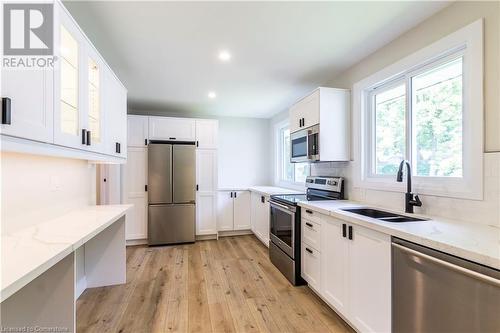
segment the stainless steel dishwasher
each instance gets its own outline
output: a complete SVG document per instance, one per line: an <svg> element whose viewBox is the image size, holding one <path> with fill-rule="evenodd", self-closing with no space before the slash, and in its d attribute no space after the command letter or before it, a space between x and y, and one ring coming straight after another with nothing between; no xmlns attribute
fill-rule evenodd
<svg viewBox="0 0 500 333"><path fill-rule="evenodd" d="M405 241L394 238L392 245L392 263L393 267L392 288L392 324L393 332L423 332L427 333L462 332L500 332L500 271L487 267L450 255Z"/></svg>

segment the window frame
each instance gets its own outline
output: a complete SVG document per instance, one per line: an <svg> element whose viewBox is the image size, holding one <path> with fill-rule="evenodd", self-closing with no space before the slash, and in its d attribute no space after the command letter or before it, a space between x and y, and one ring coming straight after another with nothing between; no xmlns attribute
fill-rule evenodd
<svg viewBox="0 0 500 333"><path fill-rule="evenodd" d="M282 131L289 128L289 120L285 120L278 123L274 125L275 145L275 185L279 186L291 188L299 190L303 190L306 183L293 181L283 179L283 167L284 163L283 156L283 140L281 135ZM295 167L293 167L293 179L295 179Z"/></svg>
<svg viewBox="0 0 500 333"><path fill-rule="evenodd" d="M374 91L392 83L405 81L406 86L406 139L406 159L411 158L413 134L407 117L411 117L411 78L462 56L463 97L462 102L462 177L450 177L416 176L412 169L413 191L423 194L438 196L483 200L483 143L484 139L483 120L483 23L480 19L370 76L353 85L353 142L355 158L354 165L354 187L401 192L407 191L405 183L397 183L395 177L378 174L374 174L372 166L375 141L374 136L374 117L372 96Z"/></svg>

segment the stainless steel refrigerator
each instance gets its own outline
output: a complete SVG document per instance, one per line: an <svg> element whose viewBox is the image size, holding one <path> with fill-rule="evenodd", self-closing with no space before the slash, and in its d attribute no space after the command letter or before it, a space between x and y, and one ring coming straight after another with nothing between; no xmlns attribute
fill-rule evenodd
<svg viewBox="0 0 500 333"><path fill-rule="evenodd" d="M160 142L154 141L148 145L148 244L153 245L195 242L195 205L196 183L196 159L194 143L173 144L169 142Z"/></svg>

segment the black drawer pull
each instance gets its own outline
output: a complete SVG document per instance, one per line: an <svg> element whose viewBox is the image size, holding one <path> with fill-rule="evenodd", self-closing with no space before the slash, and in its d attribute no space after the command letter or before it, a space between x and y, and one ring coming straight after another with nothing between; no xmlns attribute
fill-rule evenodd
<svg viewBox="0 0 500 333"><path fill-rule="evenodd" d="M1 124L10 125L11 123L11 99L7 97L1 99L2 101L2 113L1 118L2 116L1 123Z"/></svg>
<svg viewBox="0 0 500 333"><path fill-rule="evenodd" d="M347 226L346 224L342 224L342 236L345 238L347 234Z"/></svg>
<svg viewBox="0 0 500 333"><path fill-rule="evenodd" d="M86 140L87 136L86 132L88 132L84 129L82 129L82 142L80 142L84 145L86 144Z"/></svg>
<svg viewBox="0 0 500 333"><path fill-rule="evenodd" d="M313 225L310 223L306 222L305 224L309 227L313 228Z"/></svg>
<svg viewBox="0 0 500 333"><path fill-rule="evenodd" d="M86 145L89 146L91 145L91 131L87 131L86 136L87 134Z"/></svg>
<svg viewBox="0 0 500 333"><path fill-rule="evenodd" d="M309 210L306 210L306 213L311 214L313 214L313 211Z"/></svg>
<svg viewBox="0 0 500 333"><path fill-rule="evenodd" d="M349 240L352 240L353 238L353 227L351 226L350 225L348 231L349 235L348 236Z"/></svg>
<svg viewBox="0 0 500 333"><path fill-rule="evenodd" d="M312 254L313 254L313 251L310 249L306 247L306 249L305 247L306 251Z"/></svg>
<svg viewBox="0 0 500 333"><path fill-rule="evenodd" d="M261 196L261 202L264 203L265 203L265 196Z"/></svg>
<svg viewBox="0 0 500 333"><path fill-rule="evenodd" d="M176 137L169 137L170 140L176 140Z"/></svg>

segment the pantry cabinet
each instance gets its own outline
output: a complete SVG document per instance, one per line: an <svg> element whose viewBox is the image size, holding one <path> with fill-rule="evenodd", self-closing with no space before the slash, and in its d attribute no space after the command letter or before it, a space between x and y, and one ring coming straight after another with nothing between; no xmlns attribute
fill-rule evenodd
<svg viewBox="0 0 500 333"><path fill-rule="evenodd" d="M127 213L126 224L126 240L147 239L147 210L148 200L146 188L147 182L147 147L129 147L127 163L123 167L124 171L123 194L124 203L132 204L133 208Z"/></svg>
<svg viewBox="0 0 500 333"><path fill-rule="evenodd" d="M270 232L270 208L269 197L252 191L251 196L251 228L254 234L269 248Z"/></svg>
<svg viewBox="0 0 500 333"><path fill-rule="evenodd" d="M251 230L251 206L250 191L219 191L217 196L218 218L218 231Z"/></svg>
<svg viewBox="0 0 500 333"><path fill-rule="evenodd" d="M341 220L315 213L322 216L313 221L306 216L302 216L302 276L315 291L329 304L352 324L359 332L391 332L391 245L390 236L357 225L353 225ZM317 229L317 234L307 229Z"/></svg>
<svg viewBox="0 0 500 333"><path fill-rule="evenodd" d="M54 57L53 66L45 69L2 69L2 98L9 98L11 105L10 112L11 124L2 124L1 129L3 140L2 151L8 151L87 159L97 161L124 162L126 157L126 104L127 92L61 2L55 2L53 7L54 27Z"/></svg>
<svg viewBox="0 0 500 333"><path fill-rule="evenodd" d="M213 235L217 233L217 207L216 203L217 197L217 151L212 149L197 149L196 154L196 180L197 184L196 201L196 235Z"/></svg>
<svg viewBox="0 0 500 333"><path fill-rule="evenodd" d="M196 123L195 119L187 118L179 118L163 117L149 116L149 139L152 140L186 141L196 141Z"/></svg>

